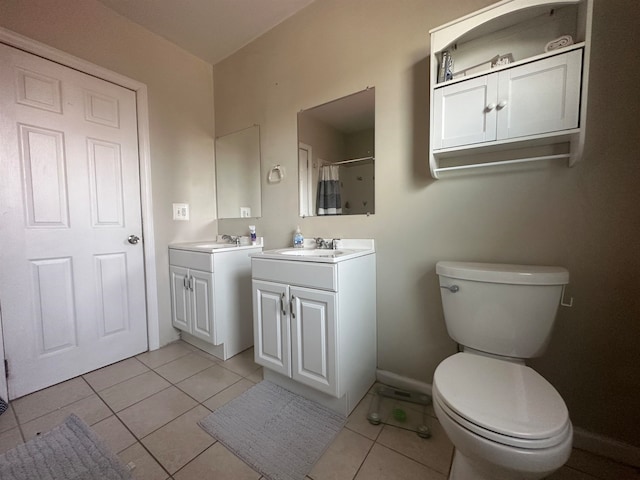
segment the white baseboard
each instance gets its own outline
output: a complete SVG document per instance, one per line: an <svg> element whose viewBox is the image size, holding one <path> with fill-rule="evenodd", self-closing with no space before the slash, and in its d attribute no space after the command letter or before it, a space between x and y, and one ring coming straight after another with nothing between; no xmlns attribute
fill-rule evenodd
<svg viewBox="0 0 640 480"><path fill-rule="evenodd" d="M376 372L376 380L386 385L392 386L400 389L424 393L431 396L432 392L432 387L430 384L399 375L388 371L378 369Z"/></svg>
<svg viewBox="0 0 640 480"><path fill-rule="evenodd" d="M640 448L624 443L614 439L589 432L579 427L574 427L574 439L573 446L591 453L606 457L618 462L636 467L640 467Z"/></svg>
<svg viewBox="0 0 640 480"><path fill-rule="evenodd" d="M636 467L640 467L640 448L627 444L611 438L592 433L579 427L574 427L574 437L573 446L597 455L603 456L618 462ZM423 393L430 395L432 394L432 388L431 384L419 381L387 371L378 369L376 372L376 379L381 383L401 389Z"/></svg>

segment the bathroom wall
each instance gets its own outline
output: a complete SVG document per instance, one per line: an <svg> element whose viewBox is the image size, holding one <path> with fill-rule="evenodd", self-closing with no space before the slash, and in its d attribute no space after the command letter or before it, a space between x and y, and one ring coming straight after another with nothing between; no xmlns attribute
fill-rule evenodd
<svg viewBox="0 0 640 480"><path fill-rule="evenodd" d="M148 88L151 166L160 330L160 345L165 344L178 337L175 329L171 328L167 246L170 241L209 237L216 234L213 155L213 103L212 66L118 15L95 0L55 0L4 1L0 2L0 26L31 38L146 84ZM172 202L191 204L190 222L172 221Z"/></svg>
<svg viewBox="0 0 640 480"><path fill-rule="evenodd" d="M377 253L378 367L429 384L437 364L457 348L446 334L434 266L439 259L563 265L572 272L567 294L575 299L573 308L560 308L556 330L546 355L531 363L563 394L575 425L591 432L639 447L640 397L639 335L640 239L640 157L637 27L640 15L636 0L596 0L587 144L584 161L570 169L559 162L523 171L435 181L428 173L428 98L429 30L490 4L492 0L447 1L443 0L319 0L214 67L215 127L228 132L256 122L261 125L263 165L263 215L260 220L220 220L220 231L244 234L249 223L257 225L258 234L265 236L267 249L289 245L297 223L306 236L375 238ZM298 218L296 112L369 87L376 87L376 215L339 218ZM274 164L284 165L287 175L281 184L266 183L267 170Z"/></svg>

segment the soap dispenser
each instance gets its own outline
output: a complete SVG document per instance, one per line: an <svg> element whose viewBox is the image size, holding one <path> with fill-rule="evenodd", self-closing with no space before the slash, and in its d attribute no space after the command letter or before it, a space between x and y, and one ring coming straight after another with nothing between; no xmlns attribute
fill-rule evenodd
<svg viewBox="0 0 640 480"><path fill-rule="evenodd" d="M297 226L293 239L293 244L294 248L303 248L304 244L304 238L300 230L300 226Z"/></svg>

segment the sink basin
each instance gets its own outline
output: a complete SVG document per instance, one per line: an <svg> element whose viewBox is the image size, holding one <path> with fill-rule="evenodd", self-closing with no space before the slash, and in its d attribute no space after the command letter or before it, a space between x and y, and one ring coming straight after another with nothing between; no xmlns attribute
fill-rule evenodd
<svg viewBox="0 0 640 480"><path fill-rule="evenodd" d="M328 250L318 249L297 249L293 249L283 250L279 253L283 255L299 256L322 257L337 257L345 254L345 252L338 250L334 250L326 249Z"/></svg>

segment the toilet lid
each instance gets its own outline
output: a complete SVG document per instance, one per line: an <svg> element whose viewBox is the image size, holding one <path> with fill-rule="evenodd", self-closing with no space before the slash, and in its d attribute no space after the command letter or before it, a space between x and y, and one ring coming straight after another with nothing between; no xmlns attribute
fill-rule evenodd
<svg viewBox="0 0 640 480"><path fill-rule="evenodd" d="M569 418L565 403L554 387L535 371L527 366L469 353L458 353L446 359L438 366L434 375L434 385L437 389L440 398L453 412L476 425L503 435L528 440L536 440L554 437L566 431Z"/></svg>

